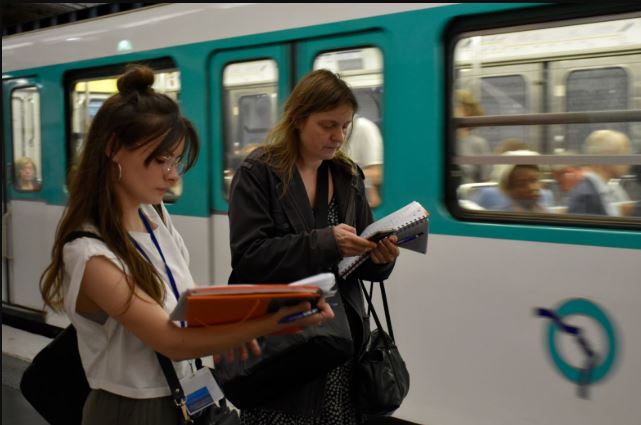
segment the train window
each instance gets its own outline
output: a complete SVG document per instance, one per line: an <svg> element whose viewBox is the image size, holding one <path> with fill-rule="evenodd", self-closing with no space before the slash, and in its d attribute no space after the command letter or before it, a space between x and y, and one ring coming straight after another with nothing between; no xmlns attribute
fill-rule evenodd
<svg viewBox="0 0 641 425"><path fill-rule="evenodd" d="M455 37L451 68L451 148L450 189L460 211L467 217L521 221L638 226L641 219L641 56L641 39L635 36L641 29L641 18L626 15L541 24L535 30L530 26L463 32Z"/></svg>
<svg viewBox="0 0 641 425"><path fill-rule="evenodd" d="M269 131L276 121L278 106L278 66L275 60L269 59L264 59L231 63L225 66L223 72L223 95L224 161L224 197L228 199L230 185L234 172L247 154L264 142Z"/></svg>
<svg viewBox="0 0 641 425"><path fill-rule="evenodd" d="M566 110L572 112L596 110L624 110L630 107L629 84L629 76L623 67L607 67L603 68L571 70L567 76L566 85ZM577 152L581 149L582 143L590 133L604 126L628 134L630 129L628 123L615 123L569 124L566 128L566 145Z"/></svg>
<svg viewBox="0 0 641 425"><path fill-rule="evenodd" d="M382 135L383 113L382 106L383 84L383 58L381 50L375 47L362 48L327 52L318 55L314 61L314 69L324 68L340 74L343 79L350 85L358 101L359 108L349 133L349 137L344 149L347 154L364 170L368 201L371 208L380 206L383 181L383 140Z"/></svg>
<svg viewBox="0 0 641 425"><path fill-rule="evenodd" d="M106 99L118 92L116 82L119 74L105 73L108 75L93 76L89 78L74 79L71 84L70 102L71 108L71 137L69 151L71 155L70 162L73 166L79 159L91 122ZM164 93L178 102L180 89L180 76L178 71L172 69L166 70L155 70L155 78L153 89L158 92ZM163 200L168 203L175 202L180 196L182 192L182 178L165 195Z"/></svg>
<svg viewBox="0 0 641 425"><path fill-rule="evenodd" d="M11 98L13 153L14 187L20 191L40 191L42 179L41 159L40 106L40 93L36 87L22 87L12 91Z"/></svg>
<svg viewBox="0 0 641 425"><path fill-rule="evenodd" d="M527 95L528 96L526 79L521 75L509 75L482 77L480 79L480 87L481 91L480 102L486 115L493 115L524 114L530 112ZM513 139L518 139L525 140L527 136L526 129L522 126L491 126L478 129L478 134L488 141L492 150L501 149L498 141Z"/></svg>

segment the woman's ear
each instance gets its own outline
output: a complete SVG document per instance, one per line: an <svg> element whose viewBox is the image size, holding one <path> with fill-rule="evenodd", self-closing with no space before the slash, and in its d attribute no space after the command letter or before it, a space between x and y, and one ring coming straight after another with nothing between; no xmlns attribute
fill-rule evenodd
<svg viewBox="0 0 641 425"><path fill-rule="evenodd" d="M117 159L118 154L121 150L119 146L117 146L117 139L115 134L112 134L107 142L105 149L105 154L108 158L113 159Z"/></svg>

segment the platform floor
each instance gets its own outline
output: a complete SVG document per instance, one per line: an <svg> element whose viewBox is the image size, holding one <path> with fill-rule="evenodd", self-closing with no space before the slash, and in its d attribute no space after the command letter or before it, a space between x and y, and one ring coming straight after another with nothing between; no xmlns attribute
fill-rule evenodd
<svg viewBox="0 0 641 425"><path fill-rule="evenodd" d="M47 423L24 398L19 389L19 383L23 372L36 354L51 341L51 339L2 324L2 425L47 425ZM390 417L377 417L369 420L366 425L418 425Z"/></svg>

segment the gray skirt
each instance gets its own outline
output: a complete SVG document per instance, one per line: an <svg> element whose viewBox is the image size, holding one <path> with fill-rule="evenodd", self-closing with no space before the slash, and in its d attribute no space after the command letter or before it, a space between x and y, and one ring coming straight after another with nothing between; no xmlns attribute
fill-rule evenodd
<svg viewBox="0 0 641 425"><path fill-rule="evenodd" d="M144 399L134 399L121 396L102 390L95 390L91 389L83 409L82 425L176 425L178 421L177 410L170 396L158 398Z"/></svg>

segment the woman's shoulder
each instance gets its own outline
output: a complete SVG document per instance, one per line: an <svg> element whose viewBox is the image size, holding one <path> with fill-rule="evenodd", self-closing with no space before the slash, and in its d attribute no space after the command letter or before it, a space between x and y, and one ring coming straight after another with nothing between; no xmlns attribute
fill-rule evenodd
<svg viewBox="0 0 641 425"><path fill-rule="evenodd" d="M246 164L250 164L252 165L256 164L263 165L267 166L268 152L269 150L267 146L259 146L250 152L245 158L240 165Z"/></svg>
<svg viewBox="0 0 641 425"><path fill-rule="evenodd" d="M63 255L65 264L71 264L77 261L85 262L94 256L103 256L112 259L116 258L115 254L109 249L95 227L91 226L83 226L77 231L71 233L67 238L63 248Z"/></svg>

